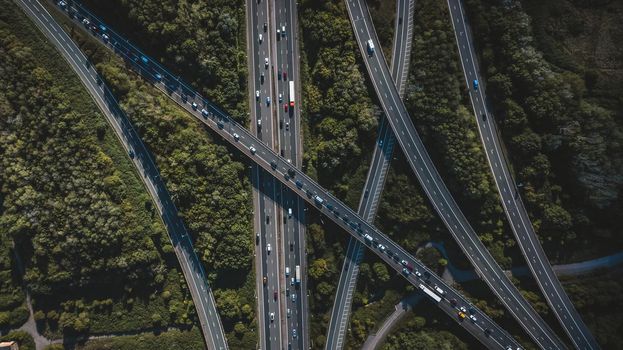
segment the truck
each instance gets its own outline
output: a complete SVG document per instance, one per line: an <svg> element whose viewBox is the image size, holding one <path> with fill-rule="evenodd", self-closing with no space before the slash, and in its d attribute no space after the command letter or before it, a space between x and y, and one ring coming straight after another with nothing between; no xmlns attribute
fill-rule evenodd
<svg viewBox="0 0 623 350"><path fill-rule="evenodd" d="M318 205L322 205L324 201L320 196L316 195L315 195L314 199L315 201Z"/></svg>
<svg viewBox="0 0 623 350"><path fill-rule="evenodd" d="M290 107L294 107L295 101L295 88L294 81L289 81L289 99Z"/></svg>
<svg viewBox="0 0 623 350"><path fill-rule="evenodd" d="M300 278L301 274L300 269L300 265L296 265L295 268L295 280L296 284L300 284Z"/></svg>
<svg viewBox="0 0 623 350"><path fill-rule="evenodd" d="M371 38L367 42L367 47L368 53L371 57L374 54L375 50L374 44Z"/></svg>
<svg viewBox="0 0 623 350"><path fill-rule="evenodd" d="M437 303L441 301L442 299L438 295L428 288L422 284L419 284L419 288L426 294L431 298L437 302Z"/></svg>

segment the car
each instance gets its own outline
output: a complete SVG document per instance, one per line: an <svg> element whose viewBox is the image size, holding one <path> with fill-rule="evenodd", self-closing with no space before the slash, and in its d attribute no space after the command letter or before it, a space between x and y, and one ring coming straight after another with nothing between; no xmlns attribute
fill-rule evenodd
<svg viewBox="0 0 623 350"><path fill-rule="evenodd" d="M266 247L268 253L272 252L271 251L271 246L269 242Z"/></svg>
<svg viewBox="0 0 623 350"><path fill-rule="evenodd" d="M82 21L83 25L88 26L90 23L90 21L86 18L85 17Z"/></svg>
<svg viewBox="0 0 623 350"><path fill-rule="evenodd" d="M258 36L258 40L260 44L262 43L263 39L263 35L260 33Z"/></svg>
<svg viewBox="0 0 623 350"><path fill-rule="evenodd" d="M282 76L281 68L278 69L278 75L277 73L278 80L281 80L281 74Z"/></svg>
<svg viewBox="0 0 623 350"><path fill-rule="evenodd" d="M280 156L283 157L285 156L285 151L286 150L282 149L280 151Z"/></svg>
<svg viewBox="0 0 623 350"><path fill-rule="evenodd" d="M277 290L276 292L275 290L273 294L274 300L277 300L278 294Z"/></svg>
<svg viewBox="0 0 623 350"><path fill-rule="evenodd" d="M477 322L477 318L473 315L468 316L470 317L470 318L473 322Z"/></svg>
<svg viewBox="0 0 623 350"><path fill-rule="evenodd" d="M479 86L479 83L477 79L476 78L473 82L473 87L475 91L477 91Z"/></svg>
<svg viewBox="0 0 623 350"><path fill-rule="evenodd" d="M262 120L260 119L257 120L257 125L258 129L261 129L262 123L261 125Z"/></svg>
<svg viewBox="0 0 623 350"><path fill-rule="evenodd" d="M284 82L287 78L287 71L285 70L284 69L282 74L283 76L283 77Z"/></svg>
<svg viewBox="0 0 623 350"><path fill-rule="evenodd" d="M400 263L404 266L408 266L408 262L405 260L401 260Z"/></svg>
<svg viewBox="0 0 623 350"><path fill-rule="evenodd" d="M285 25L282 25L281 34L282 37L285 37L286 35L286 29Z"/></svg>
<svg viewBox="0 0 623 350"><path fill-rule="evenodd" d="M128 154L130 158L134 159L135 155L133 150L129 150Z"/></svg>
<svg viewBox="0 0 623 350"><path fill-rule="evenodd" d="M410 275L410 271L408 269L404 268L402 270L403 274L407 275L406 276Z"/></svg>
<svg viewBox="0 0 623 350"><path fill-rule="evenodd" d="M297 294L293 293L292 292L291 297L292 302L296 302L296 295Z"/></svg>
<svg viewBox="0 0 623 350"><path fill-rule="evenodd" d="M283 97L281 93L280 92L278 96L280 104L282 101L283 103Z"/></svg>
<svg viewBox="0 0 623 350"><path fill-rule="evenodd" d="M289 128L289 122L287 122L286 125L286 129L288 132Z"/></svg>
<svg viewBox="0 0 623 350"><path fill-rule="evenodd" d="M103 40L108 41L109 41L109 36L107 34L103 34L102 37Z"/></svg>
<svg viewBox="0 0 623 350"><path fill-rule="evenodd" d="M288 112L288 105L286 102L284 105L284 111L287 112Z"/></svg>
<svg viewBox="0 0 623 350"><path fill-rule="evenodd" d="M260 83L263 84L265 79L265 77L264 72L261 72L260 79Z"/></svg>
<svg viewBox="0 0 623 350"><path fill-rule="evenodd" d="M461 309L459 310L465 313L467 312L466 308L463 306L462 306L458 309Z"/></svg>
<svg viewBox="0 0 623 350"><path fill-rule="evenodd" d="M269 225L270 223L270 216L268 215L266 215L266 224Z"/></svg>
<svg viewBox="0 0 623 350"><path fill-rule="evenodd" d="M369 189L366 189L364 193L364 198L368 198L369 194L370 190L369 192Z"/></svg>
<svg viewBox="0 0 623 350"><path fill-rule="evenodd" d="M205 109L201 109L201 114L205 117L209 116L208 115L208 111Z"/></svg>
<svg viewBox="0 0 623 350"><path fill-rule="evenodd" d="M65 7L67 5L65 1L62 0L58 2L58 6L63 7Z"/></svg>
<svg viewBox="0 0 623 350"><path fill-rule="evenodd" d="M265 62L264 60L265 66L265 68L268 68L269 62L268 58L266 56L265 58Z"/></svg>
<svg viewBox="0 0 623 350"><path fill-rule="evenodd" d="M287 318L290 318L291 316L291 309L288 308L287 311Z"/></svg>
<svg viewBox="0 0 623 350"><path fill-rule="evenodd" d="M160 73L156 73L155 76L155 78L159 81L163 80L162 79L162 75Z"/></svg>
<svg viewBox="0 0 623 350"><path fill-rule="evenodd" d="M280 37L280 31L281 33L280 28L278 28L276 29L277 33L277 37L278 41Z"/></svg>
<svg viewBox="0 0 623 350"><path fill-rule="evenodd" d="M268 95L266 98L266 105L269 106L270 104L270 98Z"/></svg>
<svg viewBox="0 0 623 350"><path fill-rule="evenodd" d="M292 208L288 208L288 217L291 218L292 216L292 212L293 214Z"/></svg>
<svg viewBox="0 0 623 350"><path fill-rule="evenodd" d="M379 250L383 252L386 249L384 245L380 244L379 243L378 249L379 247Z"/></svg>
<svg viewBox="0 0 623 350"><path fill-rule="evenodd" d="M236 141L239 141L239 135L237 133L233 133L233 136Z"/></svg>
<svg viewBox="0 0 623 350"><path fill-rule="evenodd" d="M274 320L274 312L271 312L270 315L270 319L272 323Z"/></svg>
<svg viewBox="0 0 623 350"><path fill-rule="evenodd" d="M250 146L249 149L252 154L255 154L256 152L256 148L255 150L254 146Z"/></svg>
<svg viewBox="0 0 623 350"><path fill-rule="evenodd" d="M296 180L295 183L298 188L302 188L303 186L302 182L298 180Z"/></svg>
<svg viewBox="0 0 623 350"><path fill-rule="evenodd" d="M290 168L289 167L287 171L290 176L293 177L295 176L295 172L294 169Z"/></svg>
<svg viewBox="0 0 623 350"><path fill-rule="evenodd" d="M260 233L258 232L256 232L256 244L259 244L260 238Z"/></svg>
<svg viewBox="0 0 623 350"><path fill-rule="evenodd" d="M466 318L466 314L465 313L461 311L461 312L458 313L458 315L461 320Z"/></svg>
<svg viewBox="0 0 623 350"><path fill-rule="evenodd" d="M196 102L192 102L192 103L191 105L193 110L197 110L198 106Z"/></svg>
<svg viewBox="0 0 623 350"><path fill-rule="evenodd" d="M259 100L260 96L260 91L258 90L256 90L255 96L256 94L256 99Z"/></svg>
<svg viewBox="0 0 623 350"><path fill-rule="evenodd" d="M266 285L267 283L267 276L264 276L263 279L263 284Z"/></svg>
<svg viewBox="0 0 623 350"><path fill-rule="evenodd" d="M486 114L484 113L483 112L481 116L483 121L486 121Z"/></svg>
<svg viewBox="0 0 623 350"><path fill-rule="evenodd" d="M422 276L422 274L418 271L415 272L416 276L421 278Z"/></svg>
<svg viewBox="0 0 623 350"><path fill-rule="evenodd" d="M295 338L297 337L297 334L296 329L292 329L292 337Z"/></svg>
<svg viewBox="0 0 623 350"><path fill-rule="evenodd" d="M285 269L285 276L288 277L289 277L290 273L290 269L291 268L287 267Z"/></svg>
<svg viewBox="0 0 623 350"><path fill-rule="evenodd" d="M380 139L379 142L379 146L382 147L383 147L383 139Z"/></svg>
<svg viewBox="0 0 623 350"><path fill-rule="evenodd" d="M293 286L295 284L295 280L293 276L291 279L290 285Z"/></svg>
<svg viewBox="0 0 623 350"><path fill-rule="evenodd" d="M271 167L274 171L277 167L277 165L275 161L271 161Z"/></svg>
<svg viewBox="0 0 623 350"><path fill-rule="evenodd" d="M267 30L267 24L268 23L264 22L263 27L264 32L268 31Z"/></svg>

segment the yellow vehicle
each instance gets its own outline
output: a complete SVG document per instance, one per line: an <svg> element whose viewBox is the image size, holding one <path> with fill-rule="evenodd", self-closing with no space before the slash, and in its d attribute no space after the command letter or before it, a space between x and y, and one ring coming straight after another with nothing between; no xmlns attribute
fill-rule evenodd
<svg viewBox="0 0 623 350"><path fill-rule="evenodd" d="M458 314L458 315L460 319L464 319L466 318L466 314L464 312L460 311Z"/></svg>

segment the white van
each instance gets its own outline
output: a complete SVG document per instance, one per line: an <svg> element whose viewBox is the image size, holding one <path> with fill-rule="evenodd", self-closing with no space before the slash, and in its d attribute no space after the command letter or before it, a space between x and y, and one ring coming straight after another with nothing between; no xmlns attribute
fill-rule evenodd
<svg viewBox="0 0 623 350"><path fill-rule="evenodd" d="M292 216L292 208L288 208L288 217L291 218Z"/></svg>
<svg viewBox="0 0 623 350"><path fill-rule="evenodd" d="M285 268L285 273L286 277L288 277L290 273L290 268L288 267Z"/></svg>

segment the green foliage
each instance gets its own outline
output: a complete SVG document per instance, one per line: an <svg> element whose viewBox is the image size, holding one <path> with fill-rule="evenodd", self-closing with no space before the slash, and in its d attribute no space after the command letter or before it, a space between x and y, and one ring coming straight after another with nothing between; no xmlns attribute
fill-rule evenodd
<svg viewBox="0 0 623 350"><path fill-rule="evenodd" d="M358 168L368 166L361 160L371 142L377 123L378 112L374 109L366 87L363 73L365 69L362 64L343 2L335 0L327 2L308 1L300 2L299 11L304 57L302 67L303 111L302 118L306 125L304 162L307 172L318 179L320 183L342 196L350 192L359 192L348 190L355 179L351 178Z"/></svg>
<svg viewBox="0 0 623 350"><path fill-rule="evenodd" d="M156 0L117 0L105 2L89 0L84 3L108 23L121 32L132 41L140 43L141 48L192 85L202 94L218 104L233 115L240 122L246 125L247 105L247 74L245 36L245 8L243 0L194 0L182 2L164 2ZM127 90L128 84L115 84L116 90L122 94Z"/></svg>
<svg viewBox="0 0 623 350"><path fill-rule="evenodd" d="M7 334L0 337L0 341L16 341L18 344L20 350L36 350L34 339L27 332L21 331L12 331Z"/></svg>
<svg viewBox="0 0 623 350"><path fill-rule="evenodd" d="M82 350L141 350L164 349L195 350L204 349L204 342L198 328L194 328L189 331L170 330L159 334L150 334L146 333L132 336L124 336L105 338L87 341L84 345L78 345L75 349Z"/></svg>
<svg viewBox="0 0 623 350"><path fill-rule="evenodd" d="M466 5L481 57L480 61L488 84L488 92L519 182L524 184L523 196L539 236L552 256L567 259L579 254L588 255L607 252L622 247L610 240L622 227L617 217L623 203L620 194L623 183L623 127L620 116L623 101L618 93L623 85L619 67L613 71L611 62L621 59L612 48L620 45L617 33L623 33L621 21L605 19L622 10L619 2L592 3L588 6L569 0L525 1L532 19L517 2L504 7L500 2L485 0L468 0Z"/></svg>
<svg viewBox="0 0 623 350"><path fill-rule="evenodd" d="M409 316L401 322L397 329L387 337L381 349L386 350L411 349L469 349L468 345L461 340L454 334L448 331L435 322L428 326L425 318L417 315L425 314L420 310L422 307L421 302L417 307L417 313ZM427 318L434 318L437 315L433 313L435 316L427 315ZM439 315L443 317L446 315Z"/></svg>

